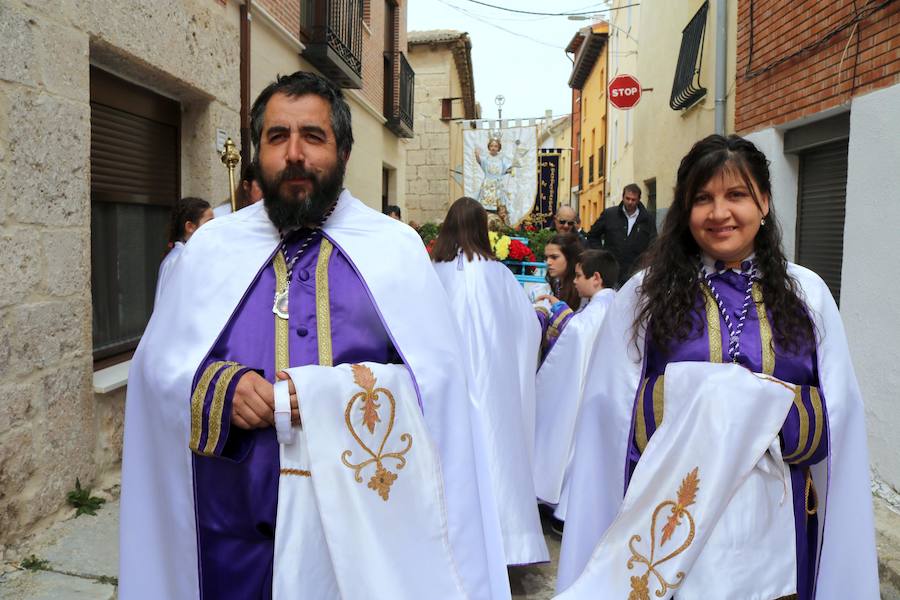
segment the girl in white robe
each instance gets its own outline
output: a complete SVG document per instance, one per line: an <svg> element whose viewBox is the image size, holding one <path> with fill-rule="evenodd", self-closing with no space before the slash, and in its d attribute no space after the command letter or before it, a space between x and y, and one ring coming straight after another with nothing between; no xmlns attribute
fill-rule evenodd
<svg viewBox="0 0 900 600"><path fill-rule="evenodd" d="M213 210L208 201L195 197L186 197L177 201L173 207L169 228L169 248L159 268L154 305L158 304L160 296L171 274L172 270L186 243L198 228L214 218Z"/></svg>
<svg viewBox="0 0 900 600"><path fill-rule="evenodd" d="M486 461L498 514L507 565L542 562L550 560L538 513L532 474L532 450L534 442L535 400L535 378L540 340L540 327L525 293L509 269L492 255L488 238L487 213L478 201L463 196L450 207L432 252L435 269L446 291L467 352L470 395L479 421L473 429L482 434L475 446L481 445L480 459Z"/></svg>

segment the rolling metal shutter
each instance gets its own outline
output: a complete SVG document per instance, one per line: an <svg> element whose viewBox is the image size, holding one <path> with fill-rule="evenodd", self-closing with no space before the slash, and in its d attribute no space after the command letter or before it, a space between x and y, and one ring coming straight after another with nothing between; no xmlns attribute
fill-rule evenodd
<svg viewBox="0 0 900 600"><path fill-rule="evenodd" d="M811 269L821 276L828 286L835 300L839 304L840 296L848 162L848 139L838 141L815 147L799 153L800 161L797 231L797 262Z"/></svg>
<svg viewBox="0 0 900 600"><path fill-rule="evenodd" d="M136 347L152 312L158 266L165 252L167 228L173 203L179 197L180 179L180 104L92 67L91 72L91 139L90 154L91 176L91 243L93 334L94 359L98 360L126 352Z"/></svg>

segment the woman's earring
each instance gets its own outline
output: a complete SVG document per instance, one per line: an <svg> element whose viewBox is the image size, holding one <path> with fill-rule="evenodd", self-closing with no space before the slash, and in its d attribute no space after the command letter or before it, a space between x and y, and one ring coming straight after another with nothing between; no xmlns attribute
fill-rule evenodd
<svg viewBox="0 0 900 600"><path fill-rule="evenodd" d="M762 217L760 225L763 226L764 226L766 222L764 217L763 219Z"/></svg>

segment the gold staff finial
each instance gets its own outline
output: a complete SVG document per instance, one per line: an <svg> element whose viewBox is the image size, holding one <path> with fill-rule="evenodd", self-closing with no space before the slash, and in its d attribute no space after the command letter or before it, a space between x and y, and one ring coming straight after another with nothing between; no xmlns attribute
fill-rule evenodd
<svg viewBox="0 0 900 600"><path fill-rule="evenodd" d="M240 156L232 139L228 137L225 143L224 148L220 156L222 163L227 167L229 175L231 207L233 213L237 211L236 200L236 189L234 173L235 169L240 161Z"/></svg>

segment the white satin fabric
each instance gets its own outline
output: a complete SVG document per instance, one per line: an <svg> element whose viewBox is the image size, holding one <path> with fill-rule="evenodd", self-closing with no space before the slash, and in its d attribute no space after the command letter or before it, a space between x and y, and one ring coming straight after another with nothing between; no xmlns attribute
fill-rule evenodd
<svg viewBox="0 0 900 600"><path fill-rule="evenodd" d="M539 369L536 379L536 426L534 460L534 478L537 497L541 500L554 505L560 502L564 479L574 451L575 430L594 344L608 309L615 296L614 290L605 289L597 292L583 309L571 318ZM565 519L565 511L557 511L560 519Z"/></svg>
<svg viewBox="0 0 900 600"><path fill-rule="evenodd" d="M675 594L682 600L725 598L737 600L771 600L797 592L793 518L789 473L781 458L778 433L793 402L793 388L732 364L693 363L670 363L665 372L665 411L663 421L649 442L635 470L618 514L601 538L581 576L557 598L564 600L625 597L642 584L654 598L666 600ZM675 525L667 537L665 526Z"/></svg>
<svg viewBox="0 0 900 600"><path fill-rule="evenodd" d="M461 253L455 261L435 263L435 270L448 296L452 314L461 332L466 352L464 363L469 379L469 390L475 410L475 430L481 450L476 458L488 471L503 539L505 562L510 565L549 561L549 557L536 504L532 467L535 421L535 380L540 340L540 324L526 295L508 268L500 262L476 257L469 262Z"/></svg>
<svg viewBox="0 0 900 600"><path fill-rule="evenodd" d="M817 335L816 357L821 390L827 409L830 457L811 468L819 499L819 564L816 593L817 600L841 600L847 598L878 599L878 575L863 403L855 376L840 315L826 284L814 272L789 262L788 274L795 279L812 317ZM644 339L642 331L635 341L631 328L637 310L642 274L635 275L619 290L595 345L605 351L593 357L576 436L577 451L570 470L566 530L561 549L557 591L567 590L582 573L602 536L619 511L624 493L624 481L633 405L642 374Z"/></svg>
<svg viewBox="0 0 900 600"><path fill-rule="evenodd" d="M273 598L360 599L391 598L413 600L425 598L467 599L450 548L440 464L421 414L411 378L405 366L362 363L374 375L376 420L371 432L364 419L364 401L349 364L335 367L307 366L287 370L297 390L302 425L294 425L293 441L280 444L282 474L279 483ZM379 468L397 478L387 486L379 487Z"/></svg>

